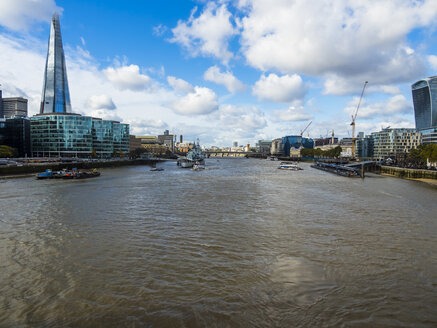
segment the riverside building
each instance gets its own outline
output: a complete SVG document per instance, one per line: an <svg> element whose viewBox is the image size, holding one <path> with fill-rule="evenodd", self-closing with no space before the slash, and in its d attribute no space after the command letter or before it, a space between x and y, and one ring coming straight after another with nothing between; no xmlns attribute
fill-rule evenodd
<svg viewBox="0 0 437 328"><path fill-rule="evenodd" d="M72 113L66 68L58 15L54 14L52 19L44 77L44 83L40 110L40 114L33 116L30 121L32 156L39 157L78 157L85 158L90 157L107 158L127 155L129 151L129 125L114 121L104 120Z"/></svg>
<svg viewBox="0 0 437 328"><path fill-rule="evenodd" d="M412 93L415 116L416 130L422 133L422 141L424 144L437 143L437 76L433 76L416 82L412 85Z"/></svg>
<svg viewBox="0 0 437 328"><path fill-rule="evenodd" d="M24 98L20 97L12 97L10 98L2 98L2 102L3 114L4 118L21 117L27 117L28 113L28 100Z"/></svg>
<svg viewBox="0 0 437 328"><path fill-rule="evenodd" d="M395 158L401 154L406 154L413 148L417 148L421 143L421 133L416 131L415 129L403 128L386 128L379 132L374 132L370 134L373 140L373 157L379 159Z"/></svg>

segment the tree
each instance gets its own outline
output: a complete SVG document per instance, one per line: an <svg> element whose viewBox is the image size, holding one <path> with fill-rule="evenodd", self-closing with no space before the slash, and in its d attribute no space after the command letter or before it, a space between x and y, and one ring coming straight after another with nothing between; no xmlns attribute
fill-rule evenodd
<svg viewBox="0 0 437 328"><path fill-rule="evenodd" d="M11 158L16 157L18 156L18 152L15 148L4 145L1 145L0 148L0 158Z"/></svg>
<svg viewBox="0 0 437 328"><path fill-rule="evenodd" d="M408 154L406 162L411 165L416 166L420 166L425 164L423 163L427 160L424 160L422 156L422 152L424 147L425 146L421 145L420 146L416 148L412 148Z"/></svg>
<svg viewBox="0 0 437 328"><path fill-rule="evenodd" d="M92 149L92 151L90 155L91 158L97 158L97 154L95 149Z"/></svg>

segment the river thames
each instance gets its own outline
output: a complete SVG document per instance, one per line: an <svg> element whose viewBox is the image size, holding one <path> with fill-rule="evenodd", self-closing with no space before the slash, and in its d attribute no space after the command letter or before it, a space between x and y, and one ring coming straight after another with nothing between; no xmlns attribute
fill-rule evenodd
<svg viewBox="0 0 437 328"><path fill-rule="evenodd" d="M102 177L86 180L56 180L38 181L33 178L0 180L0 327L336 327L436 327L437 321L437 188L423 183L370 174L364 179L349 179L313 169L303 162L303 172L276 170L277 162L251 159L208 159L206 171L197 172L178 168L174 162L162 163L163 172L150 172L147 166L101 169Z"/></svg>

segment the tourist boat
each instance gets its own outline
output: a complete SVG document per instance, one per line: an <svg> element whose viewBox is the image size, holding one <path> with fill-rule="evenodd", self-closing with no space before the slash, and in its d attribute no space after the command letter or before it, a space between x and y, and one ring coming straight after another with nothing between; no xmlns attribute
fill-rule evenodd
<svg viewBox="0 0 437 328"><path fill-rule="evenodd" d="M189 151L185 157L180 157L177 162L177 165L183 168L191 168L196 164L205 165L205 154L201 149L198 142L195 144L194 148Z"/></svg>
<svg viewBox="0 0 437 328"><path fill-rule="evenodd" d="M278 169L289 170L297 171L299 170L303 170L302 168L297 165L293 163L287 162L281 162L278 168Z"/></svg>

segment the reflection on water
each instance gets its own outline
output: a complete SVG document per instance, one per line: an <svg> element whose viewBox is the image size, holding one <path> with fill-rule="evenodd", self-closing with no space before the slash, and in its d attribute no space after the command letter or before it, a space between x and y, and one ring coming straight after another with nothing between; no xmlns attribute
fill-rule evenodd
<svg viewBox="0 0 437 328"><path fill-rule="evenodd" d="M308 326L405 326L424 327L437 325L437 257L435 250L437 243L437 189L421 183L373 175L364 180L343 178L312 169L305 163L303 172L277 171L275 162L241 159L208 160L206 170L199 172L177 168L174 162L163 163L163 172L150 172L148 167L134 167L103 170L101 178L81 181L37 181L31 178L0 181L0 326L70 327L231 326L235 327Z"/></svg>

